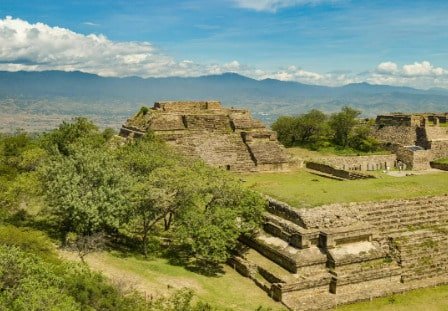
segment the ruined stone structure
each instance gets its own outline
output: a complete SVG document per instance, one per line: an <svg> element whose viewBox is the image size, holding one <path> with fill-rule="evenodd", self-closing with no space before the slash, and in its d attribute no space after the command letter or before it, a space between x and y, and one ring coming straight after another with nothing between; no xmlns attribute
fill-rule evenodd
<svg viewBox="0 0 448 311"><path fill-rule="evenodd" d="M124 137L138 137L150 130L155 134L184 154L200 158L210 165L234 171L276 171L288 169L290 160L282 145L277 140L276 133L266 128L260 121L253 119L248 110L223 108L218 101L204 101L202 102L155 102L154 107L146 111L142 110L125 124L120 131L120 135Z"/></svg>
<svg viewBox="0 0 448 311"><path fill-rule="evenodd" d="M377 155L355 156L326 156L317 158L312 160L314 161L329 165L337 169L351 171L366 171L385 170L388 168L393 168L396 166L397 158L396 154L390 154L388 155Z"/></svg>
<svg viewBox="0 0 448 311"><path fill-rule="evenodd" d="M366 179L375 178L374 176L356 171L350 170L339 169L327 164L315 162L307 161L305 166L310 172L318 175L324 177L340 180L347 180Z"/></svg>
<svg viewBox="0 0 448 311"><path fill-rule="evenodd" d="M430 113L423 113L421 114L401 114L379 115L376 120L376 126L375 134L376 138L397 155L397 159L405 163L407 167L416 170L422 170L430 168L430 161L446 157L448 157L448 113L442 113L438 114Z"/></svg>
<svg viewBox="0 0 448 311"><path fill-rule="evenodd" d="M448 228L448 196L441 196L405 200L327 205L311 209L307 208L297 209L270 198L269 207L264 216L264 228L254 236L242 238L239 252L230 262L239 272L250 278L273 298L281 302L292 310L321 310L334 307L341 304L364 300L412 289L448 283L448 242L446 235Z"/></svg>

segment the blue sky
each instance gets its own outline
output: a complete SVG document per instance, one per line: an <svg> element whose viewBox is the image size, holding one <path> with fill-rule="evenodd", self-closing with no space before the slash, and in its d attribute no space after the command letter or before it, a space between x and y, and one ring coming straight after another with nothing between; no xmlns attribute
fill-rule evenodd
<svg viewBox="0 0 448 311"><path fill-rule="evenodd" d="M363 81L421 87L448 86L448 1L397 0L393 1L323 0L215 0L127 1L123 0L71 1L20 1L2 0L0 4L0 19L6 20L6 15L30 25L41 23L51 28L40 32L52 32L56 26L64 28L82 36L93 34L105 36L110 42L127 44L147 42L150 46L146 52L161 59L141 56L145 70L114 71L113 56L109 58L111 69L107 70L107 64L102 64L95 71L93 62L87 67L77 67L65 57L60 57L60 45L49 51L42 44L42 54L51 53L55 69L76 69L107 75L164 76L163 64L167 65L164 75L195 75L233 71L257 78L271 77L308 83L334 85ZM21 60L13 60L8 53L19 47L15 45L10 47L0 47L0 63L11 63L0 68L7 70L22 69L37 70L51 68L49 59L36 58L38 51L31 55L23 54L24 58L35 67L18 66ZM4 22L3 26L16 31L24 28L16 23ZM12 40L4 37L5 45ZM155 62L150 67L147 62ZM121 50L116 53L128 53Z"/></svg>

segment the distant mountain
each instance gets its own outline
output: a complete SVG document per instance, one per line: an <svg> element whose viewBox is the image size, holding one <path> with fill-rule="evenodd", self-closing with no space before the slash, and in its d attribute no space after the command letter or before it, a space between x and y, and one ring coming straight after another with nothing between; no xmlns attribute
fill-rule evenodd
<svg viewBox="0 0 448 311"><path fill-rule="evenodd" d="M413 111L448 111L448 90L437 88L428 90L363 83L350 84L340 87L317 86L294 82L281 81L272 79L256 80L235 73L185 78L176 77L164 78L141 78L137 77L115 78L101 77L96 75L79 72L45 71L41 72L0 72L0 112L17 113L76 115L80 114L110 116L122 119L136 111L141 105L149 105L158 100L180 100L213 99L221 100L224 105L251 109L255 115L269 123L279 115L300 113L315 108L330 112L336 111L346 104L362 110L365 116L394 111L408 112Z"/></svg>

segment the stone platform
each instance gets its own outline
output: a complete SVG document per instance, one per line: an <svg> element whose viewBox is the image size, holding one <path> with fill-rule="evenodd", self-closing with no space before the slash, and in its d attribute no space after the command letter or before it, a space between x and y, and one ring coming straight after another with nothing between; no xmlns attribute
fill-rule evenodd
<svg viewBox="0 0 448 311"><path fill-rule="evenodd" d="M394 200L390 201L328 205L314 208L298 209L270 198L268 208L264 216L264 226L255 236L241 238L240 251L231 259L230 264L241 273L250 278L274 299L280 301L291 310L322 310L332 308L338 305L374 298L413 289L448 283L448 195L407 200Z"/></svg>

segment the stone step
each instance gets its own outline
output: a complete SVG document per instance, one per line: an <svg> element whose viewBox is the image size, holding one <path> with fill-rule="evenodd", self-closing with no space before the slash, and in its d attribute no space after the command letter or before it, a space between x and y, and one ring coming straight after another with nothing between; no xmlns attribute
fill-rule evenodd
<svg viewBox="0 0 448 311"><path fill-rule="evenodd" d="M407 213L401 213L387 214L373 218L366 218L370 223L374 223L379 225L383 222L389 220L393 220L397 222L405 223L414 219L427 220L437 219L446 222L448 219L448 212L446 208L441 210L425 211L423 212L415 211Z"/></svg>
<svg viewBox="0 0 448 311"><path fill-rule="evenodd" d="M327 266L331 269L335 269L341 266L383 258L385 257L385 255L379 244L377 242L363 241L364 242L359 242L341 245L335 248L328 250L328 262Z"/></svg>
<svg viewBox="0 0 448 311"><path fill-rule="evenodd" d="M358 242L367 241L371 241L376 234L376 230L369 224L361 222L347 226L332 228L324 228L320 230L319 237L319 245L324 248L328 248L328 249L337 247L339 245L348 244L352 244Z"/></svg>
<svg viewBox="0 0 448 311"><path fill-rule="evenodd" d="M404 204L392 204L384 206L379 205L377 209L370 207L370 209L365 211L365 216L371 219L377 217L381 217L384 215L391 215L396 214L400 215L402 213L406 212L424 211L428 212L432 212L440 210L445 210L444 202L433 204L416 204L418 205L402 203Z"/></svg>
<svg viewBox="0 0 448 311"><path fill-rule="evenodd" d="M448 219L448 212L446 208L441 207L440 209L436 209L428 211L423 211L415 210L407 212L403 211L403 213L397 212L392 213L388 214L384 214L373 217L365 217L368 222L380 225L383 222L389 220L393 220L397 222L405 222L416 218L425 219L436 219L441 218L439 219L446 222Z"/></svg>
<svg viewBox="0 0 448 311"><path fill-rule="evenodd" d="M305 228L305 225L302 219L300 214L299 209L292 207L285 203L274 199L275 198L268 197L268 211L270 214L275 215L289 221L294 223L299 226Z"/></svg>
<svg viewBox="0 0 448 311"><path fill-rule="evenodd" d="M275 215L271 213L264 213L264 230L272 235L280 238L287 242L293 246L300 249L307 248L313 245L317 246L319 237L319 230L309 230L302 227L291 221L285 219L281 217Z"/></svg>
<svg viewBox="0 0 448 311"><path fill-rule="evenodd" d="M293 274L289 271L285 269L281 266L272 261L253 249L249 249L248 251L241 255L246 261L257 267L258 272L268 281L271 283L282 283L295 282L298 278L298 274Z"/></svg>
<svg viewBox="0 0 448 311"><path fill-rule="evenodd" d="M289 245L290 244L281 239L263 231L261 231L255 236L250 238L244 237L241 238L243 243L256 250L260 253L292 273L297 273L298 268L308 266L320 265L324 267L327 260L326 254L318 248L314 246L304 249L298 249Z"/></svg>

